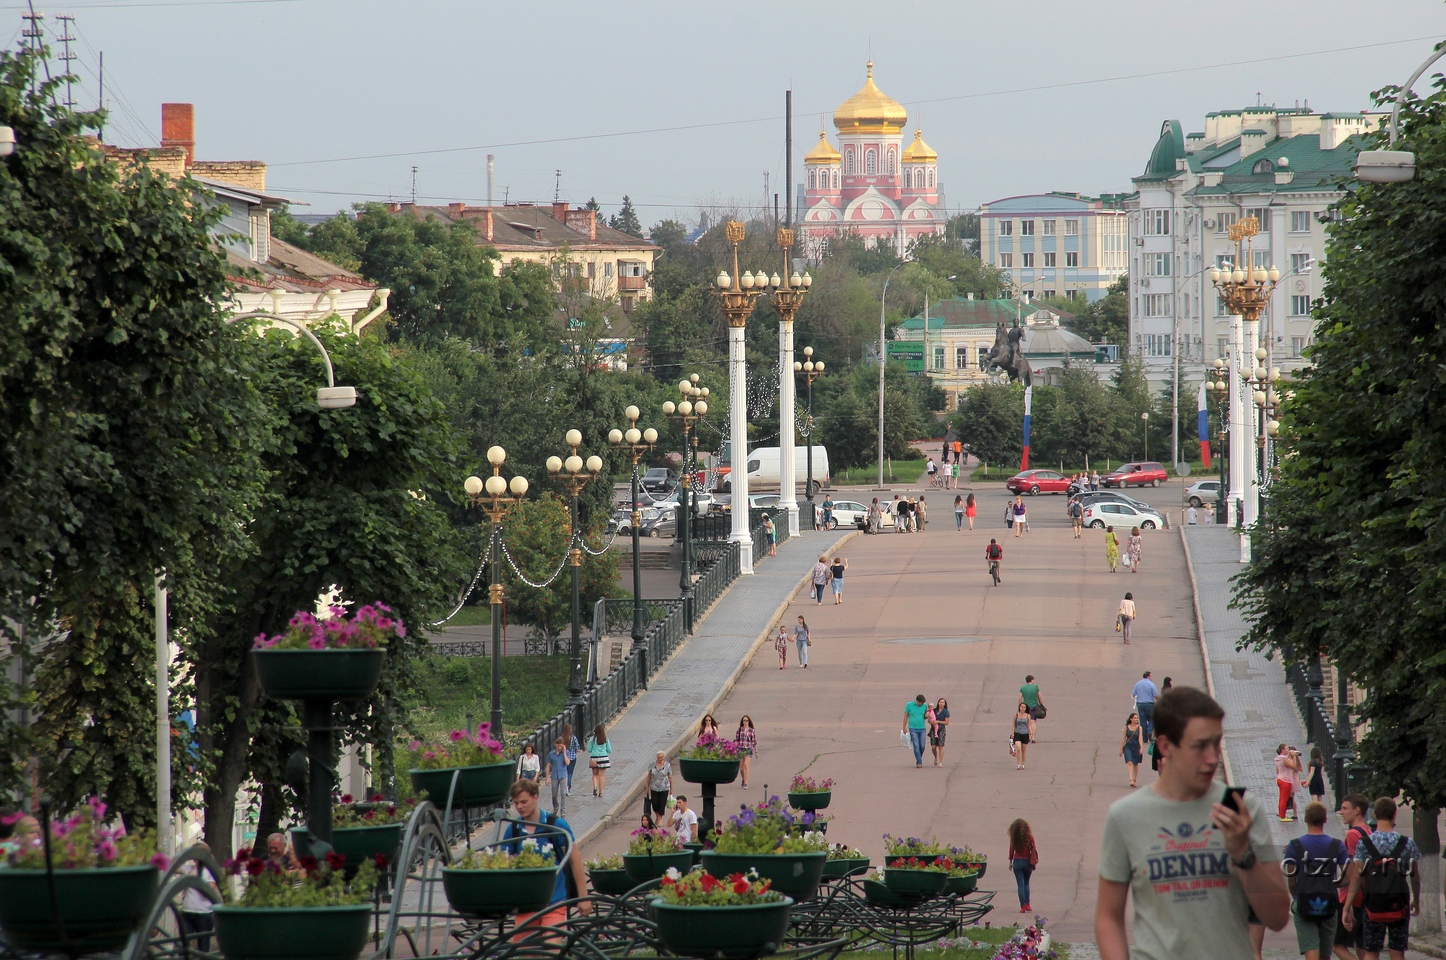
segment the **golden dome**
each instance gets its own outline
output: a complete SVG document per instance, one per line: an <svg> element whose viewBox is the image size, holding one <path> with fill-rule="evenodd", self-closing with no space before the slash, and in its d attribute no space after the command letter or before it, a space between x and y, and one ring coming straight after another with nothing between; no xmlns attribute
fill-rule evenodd
<svg viewBox="0 0 1446 960"><path fill-rule="evenodd" d="M937 162L938 154L922 140L921 130L916 129L914 142L902 153L902 162Z"/></svg>
<svg viewBox="0 0 1446 960"><path fill-rule="evenodd" d="M820 130L819 141L804 158L805 163L821 164L838 163L841 159L839 152L827 141L825 131Z"/></svg>
<svg viewBox="0 0 1446 960"><path fill-rule="evenodd" d="M873 81L871 60L867 65L868 74L865 84L860 90L837 108L834 115L834 123L839 133L877 132L890 133L902 130L907 120L907 112L903 106L880 91Z"/></svg>

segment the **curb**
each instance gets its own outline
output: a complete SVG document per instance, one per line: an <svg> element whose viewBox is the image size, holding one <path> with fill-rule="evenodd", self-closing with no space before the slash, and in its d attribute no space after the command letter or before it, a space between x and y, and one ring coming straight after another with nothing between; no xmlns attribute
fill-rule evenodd
<svg viewBox="0 0 1446 960"><path fill-rule="evenodd" d="M1191 588L1193 613L1195 618L1197 638L1204 667L1207 691L1212 698L1217 697L1213 675L1213 664L1209 653L1201 611L1198 587L1192 559L1185 534L1186 524L1181 524L1178 528L1187 568L1187 573ZM1227 783L1234 783L1233 771L1225 741L1221 740L1222 761L1225 771Z"/></svg>
<svg viewBox="0 0 1446 960"><path fill-rule="evenodd" d="M683 728L684 732L664 751L673 759L694 736L694 728L704 715L713 712L736 684L761 645L771 636L774 621L787 609L798 590L812 574L810 570L800 577L783 601L776 607L764 628L750 646L714 697L710 700L702 713L693 718ZM576 839L576 843L582 844L617 822L628 807L636 804L645 796L645 779L622 793L619 800L603 814L594 825ZM825 553L830 553L858 535L859 531L855 530L834 541ZM617 716L613 723L627 714L636 705L638 697ZM736 580L718 597L719 601L741 581L741 577ZM673 655L684 648L681 643Z"/></svg>

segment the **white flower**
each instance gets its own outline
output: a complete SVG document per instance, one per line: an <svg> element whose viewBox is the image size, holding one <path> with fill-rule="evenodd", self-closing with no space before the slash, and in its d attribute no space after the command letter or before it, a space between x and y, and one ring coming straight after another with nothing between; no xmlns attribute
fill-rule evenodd
<svg viewBox="0 0 1446 960"><path fill-rule="evenodd" d="M537 840L534 838L525 838L521 844L521 849L526 852L533 852L537 850L538 844Z"/></svg>
<svg viewBox="0 0 1446 960"><path fill-rule="evenodd" d="M677 867L669 867L665 872L665 877L674 881L680 880L681 874Z"/></svg>

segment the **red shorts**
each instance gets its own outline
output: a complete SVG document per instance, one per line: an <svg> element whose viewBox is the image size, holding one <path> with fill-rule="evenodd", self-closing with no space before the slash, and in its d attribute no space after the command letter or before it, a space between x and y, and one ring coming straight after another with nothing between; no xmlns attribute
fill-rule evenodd
<svg viewBox="0 0 1446 960"><path fill-rule="evenodd" d="M516 942L526 939L530 936L535 936L535 929L541 927L555 927L567 921L567 909L563 907L556 907L542 911L531 913L519 913L516 918L516 932L511 939Z"/></svg>

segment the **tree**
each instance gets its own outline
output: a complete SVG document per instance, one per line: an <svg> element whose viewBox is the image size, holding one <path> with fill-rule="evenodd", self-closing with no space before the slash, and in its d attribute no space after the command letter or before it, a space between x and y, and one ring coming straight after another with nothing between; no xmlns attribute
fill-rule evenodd
<svg viewBox="0 0 1446 960"><path fill-rule="evenodd" d="M983 462L1006 466L1019 461L1022 453L1023 387L1015 384L982 384L970 389L962 395L958 408L952 419L955 432L971 453Z"/></svg>
<svg viewBox="0 0 1446 960"><path fill-rule="evenodd" d="M1094 343L1106 343L1119 345L1124 353L1128 353L1128 275L1122 275L1108 289L1107 295L1087 305L1076 302L1073 309L1066 308L1075 315L1073 326L1076 333Z"/></svg>
<svg viewBox="0 0 1446 960"><path fill-rule="evenodd" d="M1416 153L1416 177L1406 184L1352 184L1334 212L1324 264L1324 293L1315 310L1316 339L1282 416L1279 473L1254 536L1254 561L1239 578L1234 600L1252 619L1247 643L1278 653L1287 663L1307 664L1318 651L1367 693L1357 717L1369 726L1358 748L1374 793L1402 794L1416 806L1417 838L1430 861L1436 844L1435 810L1446 803L1446 719L1436 707L1446 690L1446 530L1438 520L1446 510L1446 378L1446 316L1440 280L1446 259L1446 198L1439 186L1446 163L1446 103L1440 91L1425 100L1408 99L1403 106L1404 133L1394 148Z"/></svg>
<svg viewBox="0 0 1446 960"><path fill-rule="evenodd" d="M624 233L640 238L643 236L643 229L629 196L625 195L619 213L609 220L609 226Z"/></svg>
<svg viewBox="0 0 1446 960"><path fill-rule="evenodd" d="M569 541L570 509L565 493L544 490L520 503L504 522L504 541L517 569L504 560L509 618L532 625L538 636L551 642L571 628L571 575L566 562ZM580 573L580 595L584 617L590 621L590 611L597 600L616 590L618 555L610 550L597 557L584 555ZM596 550L604 540L606 516L597 512L591 524L583 521L584 543ZM529 585L545 581L556 572L556 578L543 587ZM590 485L599 486L607 481L599 480Z"/></svg>

